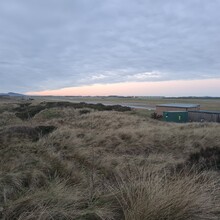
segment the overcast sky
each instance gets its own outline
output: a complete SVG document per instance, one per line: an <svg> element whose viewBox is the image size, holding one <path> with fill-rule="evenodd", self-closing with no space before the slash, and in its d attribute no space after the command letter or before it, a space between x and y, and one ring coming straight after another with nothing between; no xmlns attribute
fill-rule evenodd
<svg viewBox="0 0 220 220"><path fill-rule="evenodd" d="M0 0L0 92L14 91L19 92L39 91L86 85L112 83L181 80L214 79L220 78L220 0Z"/></svg>

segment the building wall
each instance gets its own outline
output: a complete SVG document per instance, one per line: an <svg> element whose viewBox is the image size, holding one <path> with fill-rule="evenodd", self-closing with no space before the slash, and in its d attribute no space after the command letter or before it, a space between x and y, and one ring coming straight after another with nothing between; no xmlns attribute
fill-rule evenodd
<svg viewBox="0 0 220 220"><path fill-rule="evenodd" d="M163 112L163 120L169 122L183 123L188 122L188 112L186 111L180 112L176 112L178 111L173 112L167 111L169 112Z"/></svg>
<svg viewBox="0 0 220 220"><path fill-rule="evenodd" d="M194 122L220 122L220 114L213 113L197 112L191 112L189 111L188 115L189 121Z"/></svg>
<svg viewBox="0 0 220 220"><path fill-rule="evenodd" d="M190 111L188 110L192 111L196 111L201 109L199 107L191 108L186 108L172 107L168 107L156 106L156 113L159 115L163 115L163 112L168 111Z"/></svg>

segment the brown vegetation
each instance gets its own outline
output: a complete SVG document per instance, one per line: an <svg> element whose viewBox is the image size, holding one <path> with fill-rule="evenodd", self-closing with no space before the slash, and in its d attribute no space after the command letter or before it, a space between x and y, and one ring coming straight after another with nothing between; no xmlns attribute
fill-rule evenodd
<svg viewBox="0 0 220 220"><path fill-rule="evenodd" d="M19 105L6 111L5 106L0 115L0 219L22 219L27 220L42 219L56 219L97 220L101 219L112 220L179 220L220 219L220 201L219 168L213 165L219 163L220 135L220 124L204 123L175 124L163 122L125 112L109 111L101 111L93 108L75 108L71 106L53 106L43 103L51 107L42 110L23 121L17 118L13 109ZM31 104L22 107L35 105ZM203 162L207 165L202 166Z"/></svg>

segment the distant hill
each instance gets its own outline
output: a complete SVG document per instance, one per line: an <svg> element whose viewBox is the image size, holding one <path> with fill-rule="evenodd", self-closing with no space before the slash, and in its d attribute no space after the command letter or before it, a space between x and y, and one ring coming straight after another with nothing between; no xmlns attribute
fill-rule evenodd
<svg viewBox="0 0 220 220"><path fill-rule="evenodd" d="M0 96L4 96L15 97L21 97L25 96L25 95L17 93L11 92L7 93L0 93Z"/></svg>

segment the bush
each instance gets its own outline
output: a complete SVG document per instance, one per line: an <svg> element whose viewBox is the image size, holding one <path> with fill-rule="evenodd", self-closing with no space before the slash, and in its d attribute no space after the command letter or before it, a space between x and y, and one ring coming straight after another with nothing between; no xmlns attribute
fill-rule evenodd
<svg viewBox="0 0 220 220"><path fill-rule="evenodd" d="M161 115L159 115L155 112L151 114L151 118L154 119L159 120L163 118L163 116Z"/></svg>

